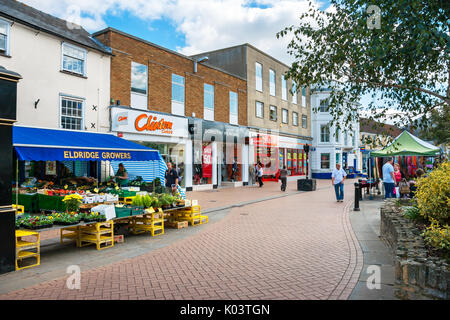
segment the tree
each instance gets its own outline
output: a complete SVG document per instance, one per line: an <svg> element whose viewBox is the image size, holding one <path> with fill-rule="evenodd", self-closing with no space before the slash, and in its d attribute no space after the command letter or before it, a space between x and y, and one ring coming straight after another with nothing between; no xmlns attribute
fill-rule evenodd
<svg viewBox="0 0 450 320"><path fill-rule="evenodd" d="M288 27L277 33L277 37L293 36L288 46L288 53L296 58L286 76L292 78L300 86L314 85L315 89L327 87L331 90L330 100L330 111L337 126L350 126L353 119L359 115L355 103L364 95L380 96L378 101L372 101L366 107L370 112L367 117L372 120L382 119L394 107L399 113L390 117L397 127L412 126L425 128L430 126L430 112L440 108L448 109L450 105L450 36L448 20L450 16L450 2L446 0L381 0L375 1L365 0L331 0L329 9L322 11L309 2L309 11L301 15L299 25ZM345 120L342 124L337 121L344 115Z"/></svg>
<svg viewBox="0 0 450 320"><path fill-rule="evenodd" d="M437 109L430 112L430 118L431 126L425 130L420 130L419 136L424 139L433 141L436 145L446 144L450 144L450 108L446 107L448 108Z"/></svg>

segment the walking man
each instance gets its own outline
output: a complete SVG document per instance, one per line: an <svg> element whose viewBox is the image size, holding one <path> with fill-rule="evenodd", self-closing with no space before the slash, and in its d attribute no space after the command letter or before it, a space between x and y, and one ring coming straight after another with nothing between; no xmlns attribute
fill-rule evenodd
<svg viewBox="0 0 450 320"><path fill-rule="evenodd" d="M394 198L394 194L393 193L395 185L395 179L393 163L393 158L389 157L387 161L383 166L382 169L383 181L385 192L385 199L390 198Z"/></svg>
<svg viewBox="0 0 450 320"><path fill-rule="evenodd" d="M288 173L284 166L282 166L282 167L279 171L279 178L281 181L281 190L284 191L286 190L287 175Z"/></svg>
<svg viewBox="0 0 450 320"><path fill-rule="evenodd" d="M179 179L177 171L172 167L172 163L168 161L167 165L168 169L165 173L165 180L166 192L172 194L176 193L178 185L178 181Z"/></svg>
<svg viewBox="0 0 450 320"><path fill-rule="evenodd" d="M341 165L338 163L332 173L332 185L334 186L337 202L343 202L344 194L344 187L343 183L346 178L346 174L345 170L341 169Z"/></svg>

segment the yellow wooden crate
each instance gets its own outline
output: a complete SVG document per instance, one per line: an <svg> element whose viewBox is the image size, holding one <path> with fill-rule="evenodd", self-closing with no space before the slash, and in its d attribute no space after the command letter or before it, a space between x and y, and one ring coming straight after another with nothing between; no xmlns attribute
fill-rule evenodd
<svg viewBox="0 0 450 320"><path fill-rule="evenodd" d="M134 234L140 234L150 232L152 236L164 234L164 219L162 214L158 213L146 214L147 217L141 217L143 218L136 217L132 219L131 226L131 232ZM161 215L157 218L155 216L157 215ZM158 233L155 231L162 231Z"/></svg>
<svg viewBox="0 0 450 320"><path fill-rule="evenodd" d="M15 210L16 208L16 214L23 214L24 212L24 206L22 205L17 205L13 204L12 206Z"/></svg>
<svg viewBox="0 0 450 320"><path fill-rule="evenodd" d="M81 248L88 245L95 244L97 249L97 250L101 250L115 246L114 245L114 222L112 220L105 222L100 222L86 226L80 226L79 245Z"/></svg>
<svg viewBox="0 0 450 320"><path fill-rule="evenodd" d="M15 234L16 238L16 255L15 266L16 270L20 270L40 265L40 235L38 232L22 230L16 230ZM23 262L25 259L28 261L30 257L36 259L36 263L24 266L19 266L19 262ZM23 237L35 237L35 240L24 240Z"/></svg>
<svg viewBox="0 0 450 320"><path fill-rule="evenodd" d="M64 244L64 240L69 240L69 242L75 242L78 248L79 246L80 248L80 228L79 226L75 226L73 227L69 227L60 229L60 244Z"/></svg>

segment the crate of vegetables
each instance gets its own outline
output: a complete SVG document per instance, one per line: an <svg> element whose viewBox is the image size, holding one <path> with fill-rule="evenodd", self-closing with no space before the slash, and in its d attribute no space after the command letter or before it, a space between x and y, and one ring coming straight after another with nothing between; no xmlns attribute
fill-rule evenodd
<svg viewBox="0 0 450 320"><path fill-rule="evenodd" d="M119 205L115 205L115 212L116 218L127 217L132 215L132 211L130 206L124 205L123 205L117 204Z"/></svg>

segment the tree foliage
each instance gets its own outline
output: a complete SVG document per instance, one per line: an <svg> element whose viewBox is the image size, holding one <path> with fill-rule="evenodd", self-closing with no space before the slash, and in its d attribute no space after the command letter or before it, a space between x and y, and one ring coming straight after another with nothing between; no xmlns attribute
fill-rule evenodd
<svg viewBox="0 0 450 320"><path fill-rule="evenodd" d="M396 109L398 113L391 116L392 122L400 128L407 125L424 128L430 125L430 113L437 108L450 108L450 34L449 29L450 1L446 0L330 0L331 6L325 12L309 3L309 11L300 16L299 25L288 27L277 33L277 37L293 37L288 46L288 52L296 59L286 75L296 81L298 86L311 86L331 89L330 102L330 111L333 117L333 122L339 127L343 125L351 127L351 123L361 107L370 111L367 117L373 120L382 120L391 109ZM368 94L379 98L364 106L355 105L362 96Z"/></svg>

